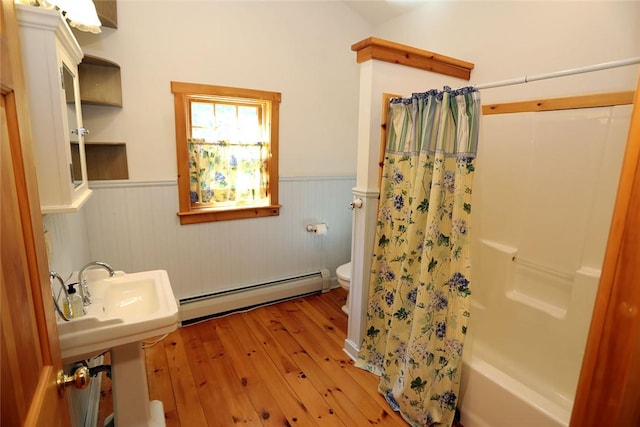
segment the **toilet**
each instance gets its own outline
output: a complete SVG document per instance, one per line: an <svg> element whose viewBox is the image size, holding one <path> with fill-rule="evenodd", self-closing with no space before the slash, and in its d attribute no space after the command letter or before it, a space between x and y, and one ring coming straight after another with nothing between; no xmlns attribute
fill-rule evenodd
<svg viewBox="0 0 640 427"><path fill-rule="evenodd" d="M349 312L349 307L350 295L349 291L350 287L352 263L348 261L348 263L342 265L337 268L336 271L337 280L341 287L347 291L347 297L346 304L341 308L348 316Z"/></svg>

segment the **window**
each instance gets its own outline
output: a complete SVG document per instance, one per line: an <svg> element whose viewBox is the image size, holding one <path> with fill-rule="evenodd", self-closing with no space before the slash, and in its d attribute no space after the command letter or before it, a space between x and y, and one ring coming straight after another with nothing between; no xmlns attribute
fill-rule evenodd
<svg viewBox="0 0 640 427"><path fill-rule="evenodd" d="M278 141L280 93L228 87L172 82L171 87L174 95L178 170L179 216L182 224L279 215L278 194Z"/></svg>

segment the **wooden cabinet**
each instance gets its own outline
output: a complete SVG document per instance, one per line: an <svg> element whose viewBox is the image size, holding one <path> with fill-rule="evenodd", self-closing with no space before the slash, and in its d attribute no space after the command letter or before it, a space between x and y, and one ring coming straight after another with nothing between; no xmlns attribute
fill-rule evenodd
<svg viewBox="0 0 640 427"><path fill-rule="evenodd" d="M78 65L83 57L83 53L66 22L57 11L29 6L16 5L23 55L23 59L31 121L32 135L41 208L43 213L70 212L76 211L81 207L91 194L88 184L86 169L84 141L85 130L83 126L80 99L78 72ZM72 155L71 145L78 145L78 155L75 162Z"/></svg>

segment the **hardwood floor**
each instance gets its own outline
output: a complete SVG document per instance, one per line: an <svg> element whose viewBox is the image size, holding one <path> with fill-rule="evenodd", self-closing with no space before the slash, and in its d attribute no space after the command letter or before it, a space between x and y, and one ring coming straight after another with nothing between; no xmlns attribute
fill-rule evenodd
<svg viewBox="0 0 640 427"><path fill-rule="evenodd" d="M361 426L373 424L381 426L407 426L400 415L392 411L382 396L377 393L377 377L356 367L342 349L347 329L347 318L340 308L345 302L346 294L341 288L324 294L305 297L180 328L156 345L145 350L150 399L163 401L167 427L228 426L236 425L259 426ZM110 381L104 377L99 426L103 417L110 412Z"/></svg>

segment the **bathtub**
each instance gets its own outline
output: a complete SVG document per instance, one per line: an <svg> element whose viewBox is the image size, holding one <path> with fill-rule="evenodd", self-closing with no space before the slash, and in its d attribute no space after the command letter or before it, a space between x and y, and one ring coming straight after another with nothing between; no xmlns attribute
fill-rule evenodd
<svg viewBox="0 0 640 427"><path fill-rule="evenodd" d="M473 193L471 299L459 406L464 427L566 427L569 423L602 265L631 113L631 106L618 106L535 113L483 116L483 137L479 147L477 168Z"/></svg>
<svg viewBox="0 0 640 427"><path fill-rule="evenodd" d="M475 276L477 289L471 300L471 317L468 324L468 334L463 355L463 367L459 406L462 424L466 427L568 427L584 349L592 306L597 288L600 271L583 266L577 270L566 274L536 265L530 262L518 262L519 252L517 248L493 241L481 240L478 249L478 262Z"/></svg>
<svg viewBox="0 0 640 427"><path fill-rule="evenodd" d="M481 358L474 357L463 365L463 382L461 414L461 422L466 427L564 427L568 426L571 413L571 404L567 401L561 404L546 397L497 368Z"/></svg>

